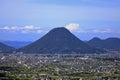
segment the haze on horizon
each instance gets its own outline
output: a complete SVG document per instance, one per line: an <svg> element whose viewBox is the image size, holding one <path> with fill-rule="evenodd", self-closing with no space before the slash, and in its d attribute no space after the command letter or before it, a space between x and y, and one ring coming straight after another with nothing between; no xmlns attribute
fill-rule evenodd
<svg viewBox="0 0 120 80"><path fill-rule="evenodd" d="M120 0L0 0L0 40L22 41L33 41L37 39L38 39L45 34L50 30L53 28L58 27L65 27L68 29L79 38L83 40L88 40L94 37L99 37L103 39L105 38L112 37L119 37L120 39L120 4L119 6Z"/></svg>

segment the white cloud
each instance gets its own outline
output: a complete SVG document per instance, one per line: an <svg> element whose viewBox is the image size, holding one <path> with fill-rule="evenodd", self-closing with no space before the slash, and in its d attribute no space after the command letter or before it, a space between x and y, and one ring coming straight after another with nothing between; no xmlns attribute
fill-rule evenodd
<svg viewBox="0 0 120 80"><path fill-rule="evenodd" d="M39 27L36 27L32 25L27 25L29 26L18 27L20 26L10 26L12 27L8 26L7 26L0 28L1 31L5 31L14 32L27 33L41 33L42 31L43 30Z"/></svg>
<svg viewBox="0 0 120 80"><path fill-rule="evenodd" d="M5 26L1 28L0 29L1 30L15 30L20 29L16 26L11 26L13 27Z"/></svg>
<svg viewBox="0 0 120 80"><path fill-rule="evenodd" d="M105 29L101 30L99 29L96 29L92 30L92 32L97 33L109 33L114 32L110 29Z"/></svg>
<svg viewBox="0 0 120 80"><path fill-rule="evenodd" d="M11 29L7 26L6 26L0 29L8 30Z"/></svg>
<svg viewBox="0 0 120 80"><path fill-rule="evenodd" d="M66 27L68 30L80 33L118 33L118 31L114 31L110 29L93 29L85 30L87 29L82 29L78 23L71 23L66 26Z"/></svg>
<svg viewBox="0 0 120 80"><path fill-rule="evenodd" d="M28 26L23 27L26 29L32 29L36 28L32 25Z"/></svg>
<svg viewBox="0 0 120 80"><path fill-rule="evenodd" d="M71 23L67 25L66 24L66 28L71 31L76 30L79 28L79 24L75 23Z"/></svg>
<svg viewBox="0 0 120 80"><path fill-rule="evenodd" d="M9 29L13 30L17 30L20 29L16 26L13 26Z"/></svg>

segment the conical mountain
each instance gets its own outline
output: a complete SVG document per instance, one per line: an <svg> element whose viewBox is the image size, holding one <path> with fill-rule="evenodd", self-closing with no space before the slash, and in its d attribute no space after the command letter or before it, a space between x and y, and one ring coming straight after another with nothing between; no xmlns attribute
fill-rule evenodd
<svg viewBox="0 0 120 80"><path fill-rule="evenodd" d="M61 28L55 28L53 29L44 36L38 40L29 45L26 46L18 50L19 51L21 51L25 53L42 53L40 54L47 53L45 54L54 53L52 54L59 53L61 54L64 53L62 54L67 53L99 53L103 51L92 47L91 47L87 44L80 40L76 37L69 31L65 28L63 27L59 27Z"/></svg>
<svg viewBox="0 0 120 80"><path fill-rule="evenodd" d="M8 52L14 50L14 48L4 44L0 42L0 53Z"/></svg>
<svg viewBox="0 0 120 80"><path fill-rule="evenodd" d="M94 38L89 41L88 42L89 45L94 47L107 50L114 51L120 51L120 38L119 38L111 37L113 38L108 38L103 40L98 38L96 38L98 39Z"/></svg>

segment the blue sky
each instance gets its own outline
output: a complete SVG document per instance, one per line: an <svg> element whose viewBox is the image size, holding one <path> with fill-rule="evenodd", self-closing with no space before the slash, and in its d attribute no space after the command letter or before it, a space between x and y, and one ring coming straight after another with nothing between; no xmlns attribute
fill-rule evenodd
<svg viewBox="0 0 120 80"><path fill-rule="evenodd" d="M111 37L120 37L120 4L119 6L120 0L0 0L0 40L10 40L15 41L13 40L22 41L32 41L38 39L45 34L50 30L53 28L58 27L63 27L63 26L67 28L74 34L78 37L83 40L88 40L94 37L106 38Z"/></svg>

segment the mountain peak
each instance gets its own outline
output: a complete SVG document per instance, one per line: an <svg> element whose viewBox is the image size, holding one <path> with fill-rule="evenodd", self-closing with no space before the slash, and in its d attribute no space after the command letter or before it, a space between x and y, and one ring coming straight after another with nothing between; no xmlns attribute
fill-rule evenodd
<svg viewBox="0 0 120 80"><path fill-rule="evenodd" d="M100 38L96 37L93 38L93 39L90 40L102 40Z"/></svg>
<svg viewBox="0 0 120 80"><path fill-rule="evenodd" d="M58 27L53 29L49 32L62 32L60 33L65 32L69 32L69 30L64 27Z"/></svg>
<svg viewBox="0 0 120 80"><path fill-rule="evenodd" d="M53 28L52 30L57 29L67 29L64 27L55 27L57 28Z"/></svg>
<svg viewBox="0 0 120 80"><path fill-rule="evenodd" d="M48 32L48 33L38 40L29 45L24 47L18 50L23 52L26 53L42 53L40 54L44 53L42 54L46 53L48 54L51 53L53 54L58 53L62 54L69 53L93 53L100 52L102 51L95 48L91 47L79 39L70 32L70 31L63 27L58 27L60 28L55 28Z"/></svg>
<svg viewBox="0 0 120 80"><path fill-rule="evenodd" d="M89 41L88 44L91 46L96 47L102 49L113 51L120 51L120 38L116 38L112 37L110 38L106 38L108 39L101 40L97 38L95 38Z"/></svg>

